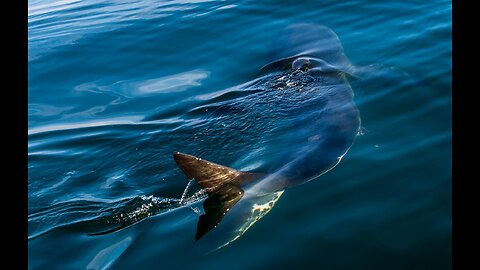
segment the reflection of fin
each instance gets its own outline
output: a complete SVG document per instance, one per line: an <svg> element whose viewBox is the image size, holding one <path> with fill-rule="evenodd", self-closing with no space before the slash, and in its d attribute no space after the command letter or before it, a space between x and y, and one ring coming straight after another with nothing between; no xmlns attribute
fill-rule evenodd
<svg viewBox="0 0 480 270"><path fill-rule="evenodd" d="M205 214L200 216L197 228L196 240L197 240L218 225L226 213L242 198L244 191L240 188L240 184L250 181L260 176L260 174L243 172L189 155L178 152L174 154L174 159L179 166L189 179L195 179L201 187L205 189L209 196L203 203Z"/></svg>
<svg viewBox="0 0 480 270"><path fill-rule="evenodd" d="M220 222L224 216L243 196L244 192L239 186L233 185L227 185L215 193L209 196L203 203L205 214L200 216L197 226L197 230L195 240L199 239L208 232L217 226Z"/></svg>

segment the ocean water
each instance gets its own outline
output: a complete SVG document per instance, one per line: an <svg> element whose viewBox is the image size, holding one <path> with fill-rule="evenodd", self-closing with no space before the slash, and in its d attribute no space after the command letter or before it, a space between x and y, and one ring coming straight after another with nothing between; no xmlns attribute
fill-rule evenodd
<svg viewBox="0 0 480 270"><path fill-rule="evenodd" d="M452 59L452 1L164 1L28 0L28 269L428 269L451 269L452 233ZM355 71L348 78L361 119L361 132L337 166L314 180L285 190L272 209L235 241L213 252L208 241L194 239L197 222L205 197L198 187L191 186L171 155L178 150L237 169L254 171L273 161L269 151L293 151L294 145L268 145L265 138L285 121L276 103L249 103L252 96L243 86L259 77L260 70L272 60L272 48L284 45L275 43L287 26L306 23L326 26L336 33ZM219 101L233 104L228 111L205 112L206 105ZM252 106L246 113L235 109L239 99ZM283 132L294 137L297 129ZM298 118L306 113L299 109Z"/></svg>

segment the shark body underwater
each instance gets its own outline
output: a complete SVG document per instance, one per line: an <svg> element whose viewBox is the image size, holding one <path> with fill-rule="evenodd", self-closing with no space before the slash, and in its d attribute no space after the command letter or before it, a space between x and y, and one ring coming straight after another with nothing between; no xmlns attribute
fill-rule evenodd
<svg viewBox="0 0 480 270"><path fill-rule="evenodd" d="M288 131L274 136L267 132L262 135L271 136L270 140L286 150L272 153L269 165L249 171L240 171L214 162L221 162L203 160L201 156L195 156L179 152L174 153L173 158L188 179L196 182L208 196L203 202L204 213L198 218L195 240L203 240L218 230L217 234L227 237L223 246L237 239L252 225L270 211L285 189L314 180L336 166L352 145L360 130L360 115L353 99L353 92L347 80L352 66L344 54L343 48L336 34L327 27L313 24L297 24L287 27L277 41L272 56L275 60L263 67L258 78L237 88L245 91L255 93L241 100L255 105L256 110L262 110L259 104L274 103L275 114L283 118L279 130ZM226 105L238 108L245 105L237 100L234 104ZM242 136L242 131L239 127L235 136ZM238 110L230 110L233 118ZM277 121L273 116L270 121Z"/></svg>
<svg viewBox="0 0 480 270"><path fill-rule="evenodd" d="M360 130L360 117L348 79L362 71L350 64L336 34L327 27L314 24L295 24L282 29L273 42L271 54L258 74L245 83L200 96L196 92L186 103L194 106L180 104L144 117L150 129L150 120L166 119L166 125L152 125L145 147L148 151L140 153L140 158L150 158L149 166L139 166L138 170L149 169L164 179L171 179L175 185L189 180L181 198L169 196L178 189L170 189L170 181L160 191L167 196L135 196L104 202L92 202L82 197L29 216L29 250L42 251L29 253L29 259L41 268L56 269L74 268L105 269L113 265L122 269L147 269L158 268L160 262L163 268L198 269L200 262L211 268L215 258L204 260L205 254L219 249L238 239L273 208L286 189L317 179L337 165L353 144ZM58 224L53 228L30 235L30 220L38 220L47 224ZM267 229L276 235L286 226L272 226ZM80 218L71 222L72 215Z"/></svg>

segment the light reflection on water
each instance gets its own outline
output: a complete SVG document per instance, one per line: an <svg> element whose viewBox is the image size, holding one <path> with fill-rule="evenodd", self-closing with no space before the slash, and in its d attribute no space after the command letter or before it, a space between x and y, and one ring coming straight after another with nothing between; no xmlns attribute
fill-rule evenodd
<svg viewBox="0 0 480 270"><path fill-rule="evenodd" d="M159 267L188 269L215 268L243 269L286 268L319 266L324 269L390 269L421 268L450 269L451 217L451 1L416 2L326 1L285 2L179 1L88 1L29 1L29 113L28 169L29 215L29 265L33 268L64 269L68 268L155 269ZM287 190L269 213L232 244L212 254L204 255L205 244L193 242L198 215L202 210L201 200L186 207L173 207L169 199L180 199L188 182L173 160L171 154L180 150L242 170L260 169L270 162L269 148L264 144L269 130L281 124L274 107L255 116L254 108L222 107L210 115L201 111L231 98L248 101L249 97L262 94L253 91L247 95L241 91L271 59L271 49L282 28L292 23L305 21L326 25L335 31L343 45L345 53L358 70L350 80L365 132L355 142L340 164L319 179ZM139 212L140 222L123 221L126 228L97 236L87 235L115 228L115 223L104 222L110 217ZM239 127L245 129L242 136L231 136L234 120L219 113L226 111L241 114ZM246 258L245 254L259 254L254 258Z"/></svg>

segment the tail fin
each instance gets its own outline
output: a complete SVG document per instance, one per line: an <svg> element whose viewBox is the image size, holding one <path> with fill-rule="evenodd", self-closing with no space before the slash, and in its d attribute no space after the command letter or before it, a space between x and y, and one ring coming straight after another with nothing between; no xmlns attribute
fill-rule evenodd
<svg viewBox="0 0 480 270"><path fill-rule="evenodd" d="M205 214L200 216L197 226L196 240L200 239L205 234L217 226L228 211L243 197L244 192L239 185L259 177L259 174L243 172L189 155L178 152L174 154L174 159L178 165L189 179L194 179L200 186L206 190L209 196L203 203Z"/></svg>
<svg viewBox="0 0 480 270"><path fill-rule="evenodd" d="M197 224L197 229L195 237L195 241L199 239L208 232L217 226L226 214L243 196L244 192L239 186L233 185L226 185L217 192L209 196L203 203L205 214L201 215Z"/></svg>
<svg viewBox="0 0 480 270"><path fill-rule="evenodd" d="M233 181L240 175L240 172L231 168L217 164L189 155L178 152L174 154L174 159L179 167L180 167L187 177L189 179L195 179L197 183L209 193L213 193L220 188L220 187Z"/></svg>

